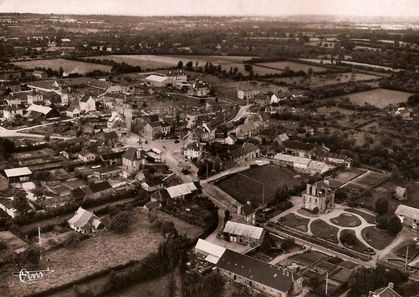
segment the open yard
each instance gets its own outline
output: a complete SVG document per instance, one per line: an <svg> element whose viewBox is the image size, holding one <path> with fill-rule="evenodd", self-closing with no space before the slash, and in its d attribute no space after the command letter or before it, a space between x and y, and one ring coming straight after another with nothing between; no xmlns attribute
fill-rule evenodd
<svg viewBox="0 0 419 297"><path fill-rule="evenodd" d="M371 189L376 187L385 182L389 177L389 175L384 173L370 171L366 174L360 178L356 180L353 184L367 189Z"/></svg>
<svg viewBox="0 0 419 297"><path fill-rule="evenodd" d="M92 71L97 70L106 71L110 71L111 67L110 66L92 63L76 61L69 60L63 59L47 59L43 60L36 60L16 62L12 63L18 66L27 69L33 69L38 67L43 68L50 68L56 71L58 71L61 66L64 72L68 74L73 73L85 74Z"/></svg>
<svg viewBox="0 0 419 297"><path fill-rule="evenodd" d="M304 180L306 176L297 173L288 169L273 165L265 165L263 166L256 166L244 171L230 175L216 182L215 185L231 196L242 204L244 204L248 201L251 201L254 206L259 205L263 203L263 189L265 193L265 203L274 198L276 191L281 184L285 184L289 187L296 185L300 185Z"/></svg>
<svg viewBox="0 0 419 297"><path fill-rule="evenodd" d="M330 225L324 221L320 219L316 219L318 220L313 221L310 226L313 234L318 237L336 244L339 243L337 236L338 230L340 230L336 227Z"/></svg>
<svg viewBox="0 0 419 297"><path fill-rule="evenodd" d="M307 232L308 228L309 219L303 218L292 213L290 213L285 216L280 218L280 223L281 223L289 227L294 228L303 232Z"/></svg>
<svg viewBox="0 0 419 297"><path fill-rule="evenodd" d="M343 213L336 217L331 219L330 221L335 224L339 226L346 227L355 227L361 225L361 222L359 218L358 218L354 215L347 213Z"/></svg>
<svg viewBox="0 0 419 297"><path fill-rule="evenodd" d="M369 226L371 227L367 227L361 231L362 236L365 240L369 244L376 249L381 250L385 248L387 246L394 240L395 236L390 234L387 230L382 230L377 228L373 226Z"/></svg>
<svg viewBox="0 0 419 297"><path fill-rule="evenodd" d="M130 231L126 234L117 234L104 230L99 232L87 239L81 242L78 247L72 248L63 248L46 252L43 257L50 260L47 265L56 271L43 281L35 283L30 286L22 286L18 278L11 275L17 268L11 265L3 270L0 277L6 284L10 291L10 296L22 296L27 294L41 291L77 280L88 275L113 267L127 263L131 261L139 261L149 254L156 251L163 239L160 232L152 230L147 217L147 212L141 208L134 210L134 215L135 222ZM186 234L191 238L196 238L203 230L164 213L159 212L158 217L162 220L168 220L173 221L180 234Z"/></svg>
<svg viewBox="0 0 419 297"><path fill-rule="evenodd" d="M348 97L353 104L362 106L366 104L369 104L379 108L383 108L389 105L393 105L395 106L401 103L406 102L411 93L379 88L375 89L356 93L349 94L344 96L339 96L339 98Z"/></svg>
<svg viewBox="0 0 419 297"><path fill-rule="evenodd" d="M298 264L306 266L310 266L319 261L325 260L325 259L329 258L329 256L323 253L316 251L310 251L299 254L292 256L287 259L288 261L297 263Z"/></svg>

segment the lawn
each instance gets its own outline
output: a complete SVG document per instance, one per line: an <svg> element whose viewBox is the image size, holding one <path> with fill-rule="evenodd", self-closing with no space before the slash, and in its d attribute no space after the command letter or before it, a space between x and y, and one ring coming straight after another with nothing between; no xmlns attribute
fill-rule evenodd
<svg viewBox="0 0 419 297"><path fill-rule="evenodd" d="M283 224L289 227L294 228L303 232L307 232L308 228L309 219L303 218L292 213L290 213L285 216L280 218L278 221Z"/></svg>
<svg viewBox="0 0 419 297"><path fill-rule="evenodd" d="M362 106L367 103L371 105L375 106L379 108L384 108L389 105L393 105L395 106L401 103L406 102L411 93L392 90L383 89L381 88L376 89L345 95L345 97L348 97L353 104Z"/></svg>
<svg viewBox="0 0 419 297"><path fill-rule="evenodd" d="M351 208L346 208L343 210L357 214L366 220L367 223L371 224L375 224L375 216L373 215L360 210Z"/></svg>
<svg viewBox="0 0 419 297"><path fill-rule="evenodd" d="M141 208L134 210L134 219L136 220L128 234L117 234L104 230L99 232L87 239L81 242L79 246L75 248L63 248L46 252L43 257L50 260L47 265L56 271L43 281L35 283L30 286L22 286L17 278L13 277L11 273L15 271L16 267L10 265L7 269L5 268L0 276L6 283L10 290L12 296L20 296L41 291L64 284L68 283L99 271L127 263L131 261L139 261L149 254L156 251L163 238L160 232L157 232L151 229L147 216L147 212ZM173 221L180 234L186 234L191 238L195 238L200 235L202 229L186 223L176 218L163 213L158 213L159 218L167 220Z"/></svg>
<svg viewBox="0 0 419 297"><path fill-rule="evenodd" d="M369 244L376 249L381 250L388 246L393 240L394 240L395 236L391 234L386 230L380 230L373 226L372 226L364 228L361 232L362 236L367 242Z"/></svg>
<svg viewBox="0 0 419 297"><path fill-rule="evenodd" d="M352 250L359 252L364 253L368 251L368 247L363 244L358 238L353 246L348 246L344 244L347 247ZM347 229L341 231L341 235L342 235L346 233L355 235L355 231Z"/></svg>
<svg viewBox="0 0 419 297"><path fill-rule="evenodd" d="M50 68L56 71L58 71L61 66L66 74L73 73L85 74L95 70L99 70L109 72L111 68L110 66L92 63L62 59L47 59L43 60L36 60L16 62L12 63L18 66L27 69L33 69L37 67L44 68Z"/></svg>
<svg viewBox="0 0 419 297"><path fill-rule="evenodd" d="M265 165L263 166L256 166L242 172L233 174L216 182L215 185L241 203L244 204L248 201L251 201L255 205L261 205L263 202L263 187L265 192L265 203L274 198L277 189L282 183L290 187L295 185L299 185L305 180L305 175L300 174L288 169L273 165Z"/></svg>
<svg viewBox="0 0 419 297"><path fill-rule="evenodd" d="M343 213L336 217L331 219L330 221L335 224L339 226L346 227L355 227L361 225L361 221L359 218L352 214L347 213Z"/></svg>
<svg viewBox="0 0 419 297"><path fill-rule="evenodd" d="M317 219L311 223L310 227L313 234L318 237L336 244L339 243L337 236L338 230L340 230L336 227L330 225L324 221L320 219Z"/></svg>

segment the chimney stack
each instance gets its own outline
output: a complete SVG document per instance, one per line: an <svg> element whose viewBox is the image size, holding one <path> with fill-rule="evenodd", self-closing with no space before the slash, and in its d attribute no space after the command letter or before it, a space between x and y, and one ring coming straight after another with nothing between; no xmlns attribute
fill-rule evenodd
<svg viewBox="0 0 419 297"><path fill-rule="evenodd" d="M389 282L388 284L388 288L393 289L394 289L394 283L393 282Z"/></svg>

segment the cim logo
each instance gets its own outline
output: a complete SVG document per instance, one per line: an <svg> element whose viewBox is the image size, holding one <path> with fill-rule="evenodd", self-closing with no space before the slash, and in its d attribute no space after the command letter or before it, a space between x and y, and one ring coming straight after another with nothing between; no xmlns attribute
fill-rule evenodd
<svg viewBox="0 0 419 297"><path fill-rule="evenodd" d="M33 283L40 280L44 279L45 277L46 276L54 272L56 270L50 270L49 267L45 270L37 270L29 271L24 268L18 273L13 273L13 276L17 276L22 283Z"/></svg>

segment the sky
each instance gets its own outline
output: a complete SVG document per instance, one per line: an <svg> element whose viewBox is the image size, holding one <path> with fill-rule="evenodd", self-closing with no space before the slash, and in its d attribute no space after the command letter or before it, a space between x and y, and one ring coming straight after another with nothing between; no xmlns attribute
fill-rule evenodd
<svg viewBox="0 0 419 297"><path fill-rule="evenodd" d="M261 16L308 15L333 15L356 16L419 17L419 0L0 0L0 12L15 12L77 14L103 14L126 15L142 15L146 16L155 15L238 15Z"/></svg>

